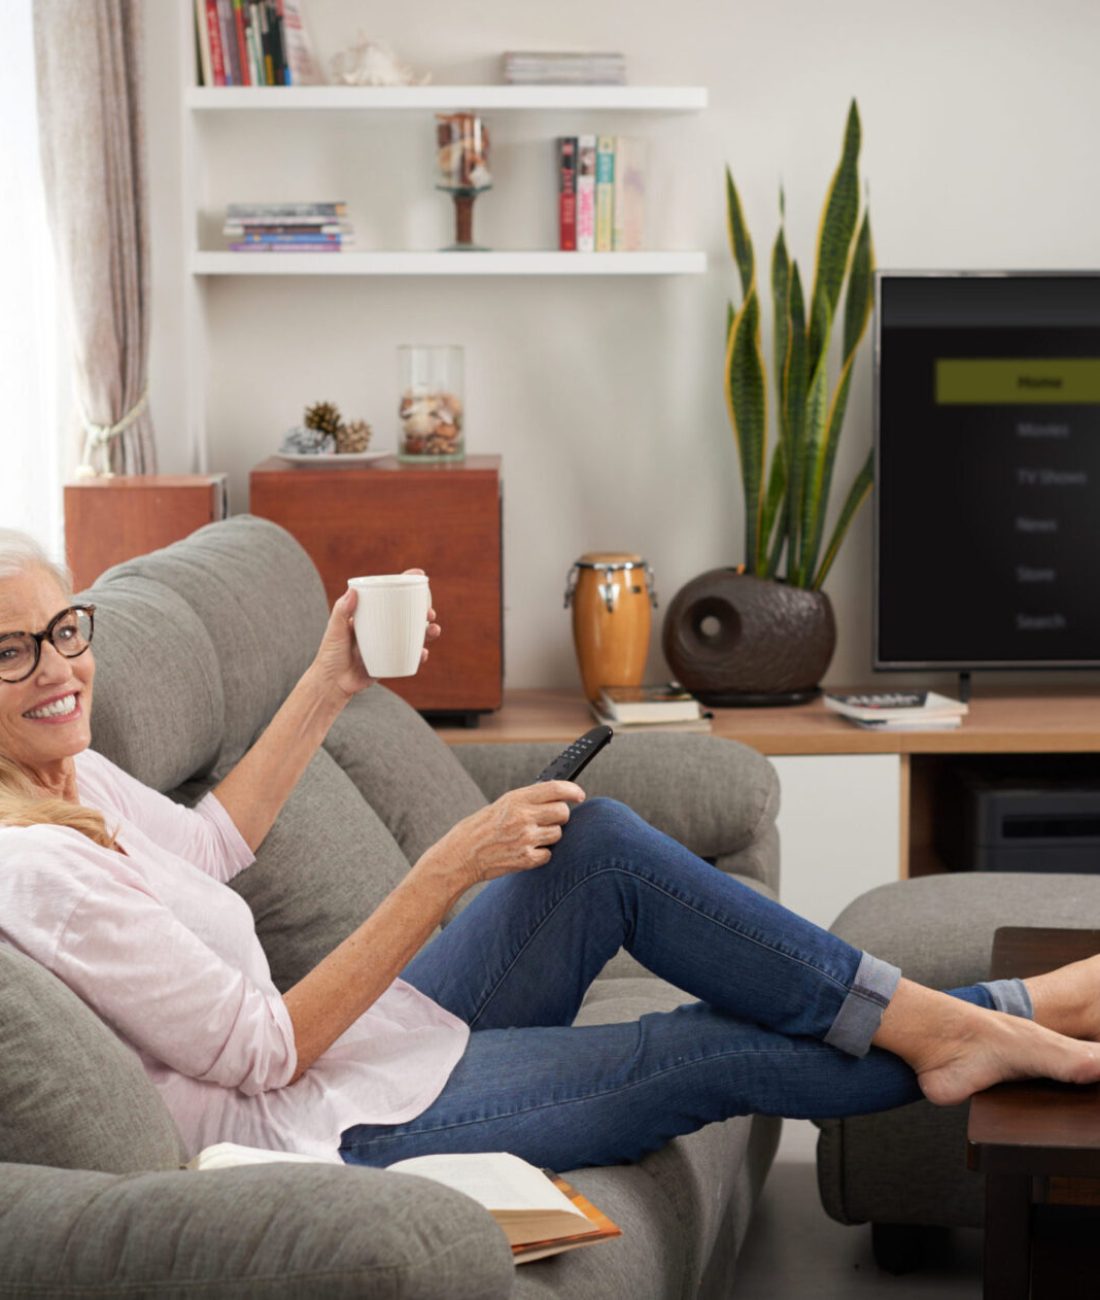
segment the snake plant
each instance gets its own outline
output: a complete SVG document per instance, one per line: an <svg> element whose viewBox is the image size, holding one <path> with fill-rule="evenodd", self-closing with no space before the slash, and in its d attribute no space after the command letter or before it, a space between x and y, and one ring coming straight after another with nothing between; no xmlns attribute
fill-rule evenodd
<svg viewBox="0 0 1100 1300"><path fill-rule="evenodd" d="M807 310L798 264L789 256L785 234L785 200L780 191L780 227L772 253L770 276L774 310L773 368L776 395L775 442L769 465L768 388L760 325L760 297L752 242L731 172L726 168L728 233L742 288L741 308L728 310L725 367L726 400L738 450L745 500L745 571L764 577L782 576L789 585L817 590L822 586L856 512L872 490L873 452L856 475L822 554L825 523L837 451L848 399L855 353L868 325L873 295L873 254L867 205L861 214L858 162L862 128L854 99L848 115L841 157L826 196L820 220L813 287ZM829 379L830 342L842 294L844 298L840 370L833 385Z"/></svg>

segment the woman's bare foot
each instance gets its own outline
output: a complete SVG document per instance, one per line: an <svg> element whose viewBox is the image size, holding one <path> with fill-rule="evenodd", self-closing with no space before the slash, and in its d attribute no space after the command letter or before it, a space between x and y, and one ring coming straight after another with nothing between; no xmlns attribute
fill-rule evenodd
<svg viewBox="0 0 1100 1300"><path fill-rule="evenodd" d="M1029 1020L990 1011L902 979L872 1042L902 1057L915 1071L926 1098L938 1105L958 1104L981 1090L1007 1080L1040 1077L1081 1084L1100 1081L1100 1046L1066 1037Z"/></svg>
<svg viewBox="0 0 1100 1300"><path fill-rule="evenodd" d="M1100 954L1062 967L1054 971L1024 980L1032 1001L1035 1021L1043 1026L1074 1038L1100 1040Z"/></svg>

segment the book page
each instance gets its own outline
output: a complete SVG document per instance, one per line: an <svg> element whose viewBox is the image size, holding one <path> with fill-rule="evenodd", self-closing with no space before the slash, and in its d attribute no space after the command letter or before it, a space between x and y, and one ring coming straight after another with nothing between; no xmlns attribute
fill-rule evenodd
<svg viewBox="0 0 1100 1300"><path fill-rule="evenodd" d="M391 1171L413 1174L433 1179L471 1197L493 1212L510 1212L550 1211L567 1213L584 1222L585 1215L561 1193L540 1170L518 1157L507 1153L461 1153L424 1156L400 1161L387 1167Z"/></svg>
<svg viewBox="0 0 1100 1300"><path fill-rule="evenodd" d="M244 1164L290 1162L313 1163L343 1163L309 1155L247 1146L230 1142L222 1142L205 1148L186 1165L187 1169L200 1170L228 1168Z"/></svg>

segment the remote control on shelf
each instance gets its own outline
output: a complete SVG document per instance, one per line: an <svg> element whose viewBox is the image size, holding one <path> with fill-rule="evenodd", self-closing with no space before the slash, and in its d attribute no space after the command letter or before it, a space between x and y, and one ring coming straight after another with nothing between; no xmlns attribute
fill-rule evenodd
<svg viewBox="0 0 1100 1300"><path fill-rule="evenodd" d="M603 724L590 730L576 740L550 763L535 779L536 783L551 780L574 780L603 747L609 743L614 733L611 727Z"/></svg>

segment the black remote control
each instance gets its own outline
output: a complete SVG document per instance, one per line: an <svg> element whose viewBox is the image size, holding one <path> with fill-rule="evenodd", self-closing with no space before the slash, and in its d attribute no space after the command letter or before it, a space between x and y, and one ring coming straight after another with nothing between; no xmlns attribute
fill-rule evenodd
<svg viewBox="0 0 1100 1300"><path fill-rule="evenodd" d="M535 779L536 783L553 780L574 780L603 747L609 743L614 733L611 727L603 724L590 730L576 740L550 763Z"/></svg>

